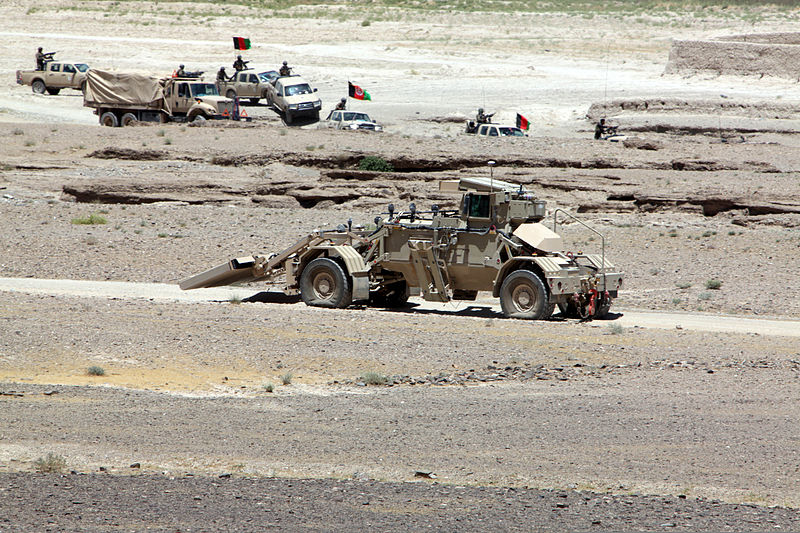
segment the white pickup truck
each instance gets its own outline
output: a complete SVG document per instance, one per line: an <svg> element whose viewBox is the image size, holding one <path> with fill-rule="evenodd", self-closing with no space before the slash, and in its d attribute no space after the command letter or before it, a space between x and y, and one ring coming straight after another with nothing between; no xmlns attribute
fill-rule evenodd
<svg viewBox="0 0 800 533"><path fill-rule="evenodd" d="M51 95L57 95L61 89L68 88L83 91L89 66L85 63L65 61L50 61L45 63L45 70L16 70L16 79L18 84L31 86L34 93L39 94L47 93Z"/></svg>
<svg viewBox="0 0 800 533"><path fill-rule="evenodd" d="M303 116L310 116L318 121L322 105L321 101L315 94L317 89L310 86L301 76L293 75L277 78L273 83L269 85L266 98L268 105L274 106L277 111L283 113L287 124L291 124L296 117Z"/></svg>

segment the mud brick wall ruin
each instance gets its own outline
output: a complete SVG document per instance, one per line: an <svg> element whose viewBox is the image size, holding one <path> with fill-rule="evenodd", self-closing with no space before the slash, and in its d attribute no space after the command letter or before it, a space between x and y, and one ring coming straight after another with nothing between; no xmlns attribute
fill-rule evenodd
<svg viewBox="0 0 800 533"><path fill-rule="evenodd" d="M668 63L665 70L665 74L695 74L706 73L781 77L800 81L800 31L789 33L750 34L726 36L706 41L675 40L672 44Z"/></svg>

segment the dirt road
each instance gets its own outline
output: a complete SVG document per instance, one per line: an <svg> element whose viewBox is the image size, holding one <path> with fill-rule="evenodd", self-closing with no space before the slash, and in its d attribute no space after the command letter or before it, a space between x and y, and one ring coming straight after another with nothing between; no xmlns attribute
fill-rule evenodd
<svg viewBox="0 0 800 533"><path fill-rule="evenodd" d="M227 302L233 299L258 299L261 292L254 287L225 287L181 291L177 285L166 284L76 280L60 280L25 278L0 278L0 292L18 292L28 294L70 296L97 298L128 299L135 298L156 301L179 302ZM605 320L597 321L592 325L599 327L607 325L611 321L624 327L671 329L727 333L746 333L762 335L800 337L800 321L767 319L694 313L675 313L614 308L614 312ZM497 300L485 297L467 305L459 302L441 304L416 298L410 299L414 310L458 313L468 307L477 315L503 317Z"/></svg>

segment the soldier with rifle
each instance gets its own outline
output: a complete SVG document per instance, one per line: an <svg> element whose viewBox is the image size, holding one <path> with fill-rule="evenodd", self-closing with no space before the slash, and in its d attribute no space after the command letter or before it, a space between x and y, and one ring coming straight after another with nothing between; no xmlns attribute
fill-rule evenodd
<svg viewBox="0 0 800 533"><path fill-rule="evenodd" d="M494 113L488 114L484 113L484 109L479 107L476 117L476 124L483 124L490 123Z"/></svg>
<svg viewBox="0 0 800 533"><path fill-rule="evenodd" d="M291 67L288 67L287 61L283 61L282 65L279 70L279 75L282 76L287 76L291 75Z"/></svg>
<svg viewBox="0 0 800 533"><path fill-rule="evenodd" d="M36 70L41 71L45 70L45 63L53 60L53 57L56 52L52 52L44 53L42 47L39 47L35 55L36 63Z"/></svg>
<svg viewBox="0 0 800 533"><path fill-rule="evenodd" d="M245 70L248 68L247 65L250 61L245 61L243 60L241 55L238 55L236 60L233 64L233 68L238 72L239 71Z"/></svg>

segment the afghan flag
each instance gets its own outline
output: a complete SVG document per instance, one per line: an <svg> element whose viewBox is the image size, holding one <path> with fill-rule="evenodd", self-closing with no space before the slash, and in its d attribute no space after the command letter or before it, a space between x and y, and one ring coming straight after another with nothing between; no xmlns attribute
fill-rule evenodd
<svg viewBox="0 0 800 533"><path fill-rule="evenodd" d="M348 82L348 92L349 96L355 99L360 100L366 100L371 101L371 96L368 92L363 90L360 86L352 84L351 82Z"/></svg>
<svg viewBox="0 0 800 533"><path fill-rule="evenodd" d="M251 44L250 39L246 38L238 37L233 37L234 50L247 50L251 48Z"/></svg>
<svg viewBox="0 0 800 533"><path fill-rule="evenodd" d="M530 126L528 119L518 113L517 112L516 119L516 127L523 130L528 130Z"/></svg>

